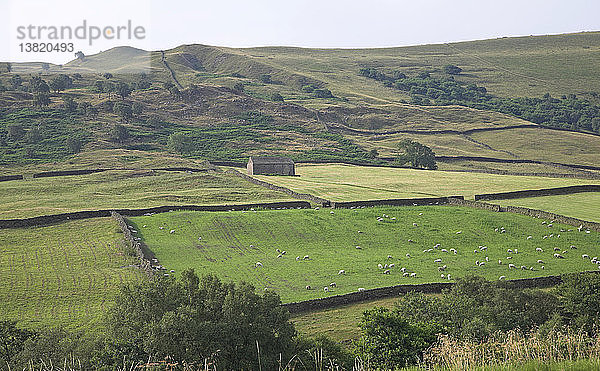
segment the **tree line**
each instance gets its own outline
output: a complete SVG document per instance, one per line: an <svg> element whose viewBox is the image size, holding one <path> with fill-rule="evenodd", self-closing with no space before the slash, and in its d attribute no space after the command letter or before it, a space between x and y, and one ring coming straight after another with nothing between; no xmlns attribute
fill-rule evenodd
<svg viewBox="0 0 600 371"><path fill-rule="evenodd" d="M359 70L359 75L382 82L387 86L406 92L411 95L411 103L422 105L461 105L478 109L494 111L518 117L544 126L586 132L600 133L600 105L572 94L564 95L559 98L552 97L548 92L541 98L521 97L508 98L495 96L489 93L485 87L472 83L465 83L454 79L454 75L460 74L461 70L456 66L449 65L444 68L446 74L441 77L433 77L429 72L423 72L410 77L401 72L394 72L390 75L373 68L363 68ZM598 93L590 92L591 97L598 98Z"/></svg>

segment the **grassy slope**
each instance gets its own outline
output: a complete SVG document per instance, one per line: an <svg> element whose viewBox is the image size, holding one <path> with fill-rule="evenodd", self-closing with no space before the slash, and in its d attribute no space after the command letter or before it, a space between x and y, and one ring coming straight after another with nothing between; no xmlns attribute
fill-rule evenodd
<svg viewBox="0 0 600 371"><path fill-rule="evenodd" d="M356 291L358 287L372 288L405 283L437 282L441 280L434 258L441 258L449 267L448 272L457 277L469 274L478 274L491 279L504 275L510 279L595 269L595 265L580 259L583 253L598 255L598 233L559 232L564 226L545 227L539 220L515 214L490 212L466 208L433 207L387 207L352 210L303 210L205 213L201 212L177 212L130 218L140 235L165 267L179 272L186 268L194 268L201 274L212 272L227 280L245 280L255 285L258 289L269 288L279 293L284 301L296 301ZM508 270L506 259L508 248L520 250L511 262L518 265L534 266L535 270ZM568 259L558 260L552 257L553 247L559 246L566 250L571 245L577 245L579 250L565 253ZM440 252L422 252L440 242L445 249L456 248L459 254ZM376 266L380 263L395 263L391 275L385 275ZM417 278L403 277L399 269L403 266L417 273ZM491 262L484 268L475 267L475 260L483 260L487 254ZM322 288L335 281L339 287L326 294ZM489 246L488 252L476 254L472 251L480 245ZM541 271L536 259L544 259L546 269ZM379 223L377 217L387 213L391 217ZM493 230L503 225L508 232L501 234ZM561 234L560 238L541 238L551 233ZM295 257L309 255L311 259L297 261ZM277 248L288 252L278 259ZM542 247L546 252L536 254L535 247ZM346 275L337 275L339 269L346 269ZM263 268L254 267L257 260L263 264ZM497 265L497 259L505 260L505 265ZM306 285L312 286L314 290L305 290ZM408 252L413 258L405 257ZM533 239L525 240L531 234Z"/></svg>
<svg viewBox="0 0 600 371"><path fill-rule="evenodd" d="M238 177L212 171L208 173L154 172L143 170L111 171L88 175L32 179L4 182L0 182L0 219L17 218L84 210L120 208L140 208L169 205L242 203L290 200L289 196L250 183Z"/></svg>
<svg viewBox="0 0 600 371"><path fill-rule="evenodd" d="M534 177L436 171L426 171L407 169L370 167L336 164L317 165L309 164L302 164L297 166L297 173L300 177L281 177L255 176L258 178L279 185L288 187L298 192L310 193L328 199L337 201L363 200L389 198L411 198L462 195L468 198L473 198L474 194L500 192L527 189L534 189L583 184L600 184L599 180L589 180Z"/></svg>
<svg viewBox="0 0 600 371"><path fill-rule="evenodd" d="M590 221L600 222L600 193L578 193L576 194L550 196L504 200L494 200L490 202L495 204L517 206L533 208Z"/></svg>
<svg viewBox="0 0 600 371"><path fill-rule="evenodd" d="M136 268L126 267L136 263L136 259L123 255L122 248L124 243L117 225L112 219L100 218L91 220L69 222L51 226L22 229L3 230L0 236L0 289L0 318L17 320L28 327L37 328L48 326L57 326L94 328L100 326L101 315L115 293L119 284L141 279L142 273Z"/></svg>

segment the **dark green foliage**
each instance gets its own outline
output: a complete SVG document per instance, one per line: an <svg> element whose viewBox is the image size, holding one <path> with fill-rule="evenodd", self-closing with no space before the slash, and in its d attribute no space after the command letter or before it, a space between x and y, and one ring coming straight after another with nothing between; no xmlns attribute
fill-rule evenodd
<svg viewBox="0 0 600 371"><path fill-rule="evenodd" d="M121 121L126 123L129 122L133 115L132 106L127 103L123 102L118 102L114 103L112 111L120 117Z"/></svg>
<svg viewBox="0 0 600 371"><path fill-rule="evenodd" d="M17 141L21 139L25 136L25 131L22 125L20 124L9 124L7 128L8 138L13 141Z"/></svg>
<svg viewBox="0 0 600 371"><path fill-rule="evenodd" d="M109 312L107 320L108 330L117 349L124 349L123 356L136 360L144 359L151 355L160 359L169 356L176 361L201 364L207 359L215 361L219 369L233 370L248 369L258 369L257 343L260 350L260 365L265 370L277 369L279 355L288 360L293 349L294 326L289 322L289 314L280 306L281 302L276 293L266 292L261 296L256 294L253 286L246 284L224 283L214 276L197 277L192 269L182 272L180 281L165 276L122 288Z"/></svg>
<svg viewBox="0 0 600 371"><path fill-rule="evenodd" d="M71 87L73 83L71 78L67 75L63 74L61 74L54 76L50 81L50 87L53 91L58 92L62 91Z"/></svg>
<svg viewBox="0 0 600 371"><path fill-rule="evenodd" d="M244 84L242 82L238 82L234 84L233 88L235 91L242 92L244 91Z"/></svg>
<svg viewBox="0 0 600 371"><path fill-rule="evenodd" d="M109 79L113 78L113 75L112 74L107 72L108 73L105 73L102 75L104 78L108 80Z"/></svg>
<svg viewBox="0 0 600 371"><path fill-rule="evenodd" d="M170 151L180 154L184 154L192 152L194 148L193 147L194 137L188 133L184 132L178 132L170 135L168 139L167 145Z"/></svg>
<svg viewBox="0 0 600 371"><path fill-rule="evenodd" d="M407 321L399 311L393 311L383 308L376 308L364 312L360 325L362 335L356 346L358 355L367 360L372 366L390 369L418 364L422 358L422 353L437 340L437 329L435 325L420 323L412 324Z"/></svg>
<svg viewBox="0 0 600 371"><path fill-rule="evenodd" d="M123 82L118 82L115 86L114 90L117 95L123 99L124 99L130 95L133 90L127 83Z"/></svg>
<svg viewBox="0 0 600 371"><path fill-rule="evenodd" d="M383 73L374 68L361 68L359 71L359 75L379 81L383 81L390 80L390 78Z"/></svg>
<svg viewBox="0 0 600 371"><path fill-rule="evenodd" d="M77 103L72 96L63 96L63 108L66 112L71 113L75 112L76 111L78 107Z"/></svg>
<svg viewBox="0 0 600 371"><path fill-rule="evenodd" d="M66 146L70 153L76 153L80 152L83 144L81 140L82 139L80 139L76 137L68 137L66 141Z"/></svg>
<svg viewBox="0 0 600 371"><path fill-rule="evenodd" d="M424 168L432 170L438 169L435 158L435 153L428 147L418 142L407 139L403 139L398 145L401 152L400 156L398 158L398 162L403 164L408 163L413 167L418 168Z"/></svg>
<svg viewBox="0 0 600 371"><path fill-rule="evenodd" d="M138 102L134 102L131 107L132 114L135 116L138 116L142 114L143 110L143 106L142 104Z"/></svg>
<svg viewBox="0 0 600 371"><path fill-rule="evenodd" d="M560 297L563 311L563 316L568 323L573 327L582 329L591 333L596 333L600 332L600 276L593 274L572 274L564 277L563 282L556 290L556 294Z"/></svg>
<svg viewBox="0 0 600 371"><path fill-rule="evenodd" d="M600 134L600 105L578 97L574 94L565 95L560 99L553 98L547 93L541 98L503 98L494 96L488 93L486 88L472 83L465 83L454 80L452 75L445 78L435 78L426 73L420 73L417 77L401 78L386 78L388 85L409 93L411 97L411 103L422 105L461 105L484 110L489 110L511 115L542 125L550 127L581 131L593 131Z"/></svg>
<svg viewBox="0 0 600 371"><path fill-rule="evenodd" d="M50 97L48 93L35 93L33 96L33 103L34 107L47 107L50 103Z"/></svg>
<svg viewBox="0 0 600 371"><path fill-rule="evenodd" d="M320 98L332 98L334 97L331 91L327 89L323 88L317 88L319 89L314 89L312 93L315 97Z"/></svg>
<svg viewBox="0 0 600 371"><path fill-rule="evenodd" d="M48 93L50 92L50 88L46 82L38 76L33 76L30 82L30 91L34 93Z"/></svg>
<svg viewBox="0 0 600 371"><path fill-rule="evenodd" d="M302 86L301 90L304 92L308 93L312 93L314 90L320 88L317 85L313 84L309 84Z"/></svg>
<svg viewBox="0 0 600 371"><path fill-rule="evenodd" d="M28 130L25 136L26 141L29 143L38 143L42 138L42 136L39 128L37 127L32 127L32 128Z"/></svg>
<svg viewBox="0 0 600 371"><path fill-rule="evenodd" d="M447 333L460 338L482 340L496 331L506 331L514 329L519 329L526 331L539 326L551 319L554 313L558 313L560 308L558 299L552 294L539 290L526 290L511 288L501 283L491 282L479 277L468 276L458 279L452 290L439 297L432 297L417 293L411 293L402 297L395 309L411 322L420 322L433 323L439 326L441 332Z"/></svg>
<svg viewBox="0 0 600 371"><path fill-rule="evenodd" d="M153 114L146 120L146 124L151 127L155 128L159 128L162 126L163 122L163 119L162 121L159 115Z"/></svg>
<svg viewBox="0 0 600 371"><path fill-rule="evenodd" d="M374 159L378 157L379 155L378 150L374 148L369 151L369 157Z"/></svg>
<svg viewBox="0 0 600 371"><path fill-rule="evenodd" d="M12 75L10 79L11 88L14 90L16 90L20 87L21 87L23 81L20 75L16 74L14 75Z"/></svg>
<svg viewBox="0 0 600 371"><path fill-rule="evenodd" d="M68 138L77 138L83 143L89 141L88 132L82 128L81 123L77 121L77 117L67 113L61 109L48 109L44 111L29 109L21 109L0 116L0 138L7 138L7 140L0 143L0 164L19 164L23 163L59 161L69 156L69 152L65 150L65 144ZM40 136L37 141L23 141L24 135L33 129L38 130ZM20 126L21 134L16 133L19 140L11 140L8 132L16 129L9 129L13 126ZM35 153L35 159L30 156Z"/></svg>
<svg viewBox="0 0 600 371"><path fill-rule="evenodd" d="M17 327L16 322L10 321L0 321L0 366L3 370L5 365L9 364L13 364L17 356L24 349L25 343L27 340L34 337L35 333L25 329L21 329Z"/></svg>
<svg viewBox="0 0 600 371"><path fill-rule="evenodd" d="M120 124L115 124L112 128L110 132L110 139L114 142L122 143L128 139L129 139L130 135L128 129L124 126Z"/></svg>
<svg viewBox="0 0 600 371"><path fill-rule="evenodd" d="M270 97L272 101L281 102L285 101L284 100L283 96L277 92L273 92Z"/></svg>
<svg viewBox="0 0 600 371"><path fill-rule="evenodd" d="M297 366L304 365L299 369L314 370L352 370L355 362L355 356L348 350L340 344L323 335L320 335L313 339L301 338L303 337L296 338L295 346L295 357L289 364ZM298 369L293 367L291 369Z"/></svg>
<svg viewBox="0 0 600 371"><path fill-rule="evenodd" d="M272 76L269 74L263 74L259 76L259 81L263 82L261 83L269 84L273 83Z"/></svg>
<svg viewBox="0 0 600 371"><path fill-rule="evenodd" d="M445 65L444 67L444 71L446 74L453 75L459 75L462 71L463 70L459 67L454 65Z"/></svg>

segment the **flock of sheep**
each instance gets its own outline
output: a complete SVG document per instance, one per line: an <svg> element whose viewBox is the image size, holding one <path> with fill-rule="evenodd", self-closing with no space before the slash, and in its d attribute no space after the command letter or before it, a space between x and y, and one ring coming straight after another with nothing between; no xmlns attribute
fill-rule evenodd
<svg viewBox="0 0 600 371"><path fill-rule="evenodd" d="M507 248L506 259L498 259L497 265L506 266L508 270L516 269L533 271L545 269L544 248L536 247L535 252L538 256L535 266L516 264L521 252L516 248ZM436 243L430 248L424 249L422 253L434 255L432 261L437 268L441 279L452 280L453 276L447 271L451 270L443 256L450 256L460 254L455 248L444 248L441 243ZM476 269L486 269L486 264L490 264L490 259L487 255L488 246L481 245L473 250L475 260L474 264ZM391 275L396 268L398 262L391 254L387 254L385 261L377 264L377 268L383 275ZM568 248L562 249L555 247L552 255L554 259L564 259L571 254L570 251L578 249L573 244ZM416 278L418 272L406 266L402 266L398 268L403 277ZM398 218L383 214L376 217L377 223L388 221L395 222ZM600 261L598 257L591 257L587 254L582 254L582 258L588 260L600 269ZM166 271L165 267L161 266L156 259L152 259L151 263L152 269ZM561 234L550 233L543 236L542 240L553 239L560 240ZM322 288L326 294L339 286L333 281L328 285ZM295 257L296 262L311 260L309 254ZM288 253L284 250L276 249L277 258L284 258ZM496 233L503 234L507 232L504 227L493 228ZM263 263L258 261L253 264L255 269L263 268ZM554 221L548 223L544 221L541 223L552 230ZM346 269L338 269L337 275L346 275ZM580 232L591 233L580 226L576 230ZM305 289L310 291L314 288L310 285L306 285ZM562 234L574 231L559 229ZM412 257L410 253L405 253L406 258L410 260ZM355 250L364 250L360 245L356 245ZM507 275L500 275L499 280L505 280ZM534 236L528 235L525 240L532 240ZM419 224L413 221L412 226L418 228ZM415 243L412 239L408 239L408 244ZM365 288L359 287L357 291L365 291ZM138 233L131 226L131 233ZM169 233L174 234L175 230L170 228ZM166 228L160 225L160 231ZM359 234L364 233L358 229ZM329 212L334 215L334 210ZM134 238L139 241L139 236ZM169 272L174 274L174 269ZM460 230L455 234L461 234ZM164 273L166 277L170 273ZM420 217L424 213L419 213ZM255 247L250 244L250 248ZM144 224L143 228L148 227Z"/></svg>

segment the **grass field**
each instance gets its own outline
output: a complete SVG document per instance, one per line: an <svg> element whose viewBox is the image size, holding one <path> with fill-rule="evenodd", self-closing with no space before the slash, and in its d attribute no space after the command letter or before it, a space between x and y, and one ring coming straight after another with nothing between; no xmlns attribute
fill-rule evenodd
<svg viewBox="0 0 600 371"><path fill-rule="evenodd" d="M499 204L505 206L509 205L525 207L542 210L594 222L600 222L600 193L587 192L565 195L560 195L504 200L491 200L490 203Z"/></svg>
<svg viewBox="0 0 600 371"><path fill-rule="evenodd" d="M530 189L536 189L585 184L600 184L600 180L592 180L501 175L459 172L427 171L407 169L372 167L367 167L339 164L299 164L296 169L296 173L299 177L256 176L256 178L278 185L287 187L298 192L309 193L317 196L336 201L366 200L375 199L431 197L461 195L472 199L475 194L500 192Z"/></svg>
<svg viewBox="0 0 600 371"><path fill-rule="evenodd" d="M320 335L326 335L332 339L339 342L347 342L351 340L356 339L360 336L360 330L358 326L364 311L376 307L384 307L392 309L399 298L394 297L369 301L346 305L330 309L293 315L291 319L299 333L306 336L313 337Z"/></svg>
<svg viewBox="0 0 600 371"><path fill-rule="evenodd" d="M404 284L442 281L435 259L442 258L453 278L475 273L494 280L503 275L510 279L598 269L596 265L582 259L581 254L600 255L597 245L598 233L561 232L568 227L555 225L550 229L539 220L519 215L447 206L430 207L381 207L353 210L297 210L245 212L175 212L130 218L131 222L164 267L179 272L186 268L195 268L200 274L214 273L226 280L251 282L260 290L271 289L279 293L285 302L297 301L356 291L360 287L371 288ZM568 251L571 244L580 249L565 252L567 259L553 259L554 246ZM530 266L535 270L508 269L507 263ZM386 276L378 264L396 264ZM475 260L483 261L487 255L490 260L486 267L475 266ZM404 277L400 271L403 266L417 277ZM520 250L509 262L507 248ZM337 288L324 292L323 288L333 282L337 282ZM487 252L473 253L479 246L489 246ZM437 251L423 252L438 243L442 245ZM441 248L458 250L457 254L442 252ZM538 259L545 260L545 270L541 270ZM494 232L499 227L506 227L506 233ZM384 214L390 216L381 222L376 219ZM546 252L536 253L535 247L542 247ZM276 249L288 252L280 258ZM338 270L346 270L346 275L338 275ZM503 259L504 265L498 265L497 259ZM256 267L255 262L261 262L263 267ZM552 233L554 237L542 238ZM306 290L308 284L314 289Z"/></svg>
<svg viewBox="0 0 600 371"><path fill-rule="evenodd" d="M88 175L30 179L16 181L0 182L0 219L19 218L84 210L122 208L141 208L168 205L239 203L290 200L289 196L248 182L238 177L217 172L193 173L139 170L111 171Z"/></svg>
<svg viewBox="0 0 600 371"><path fill-rule="evenodd" d="M0 234L0 316L3 320L12 319L29 328L42 328L60 326L71 328L96 328L101 326L101 316L106 307L110 304L119 284L141 279L142 275L141 271L128 265L137 263L137 259L124 255L122 235L115 221L107 217L82 221L74 221L51 226L3 230Z"/></svg>

